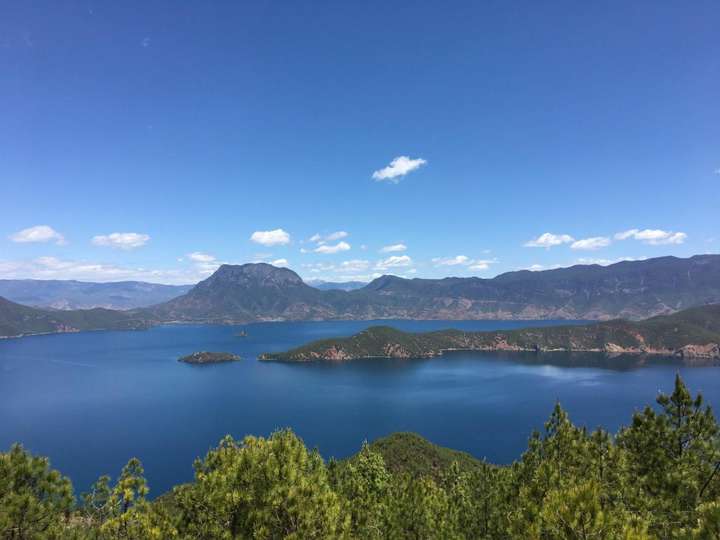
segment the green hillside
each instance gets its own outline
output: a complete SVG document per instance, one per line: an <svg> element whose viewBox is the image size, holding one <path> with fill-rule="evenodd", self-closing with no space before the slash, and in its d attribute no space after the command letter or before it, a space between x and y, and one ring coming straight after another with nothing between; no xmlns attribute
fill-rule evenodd
<svg viewBox="0 0 720 540"><path fill-rule="evenodd" d="M546 352L555 351L589 351L613 353L637 353L675 355L698 358L720 358L720 304L686 309L672 315L655 317L639 322L619 320L575 326L569 325L491 332L468 332L449 330L421 333L408 333L384 326L372 327L350 337L316 341L285 352L263 354L261 360L297 361L331 360L338 361L375 357L394 358L419 358L436 356L447 350L468 350L489 351L493 350Z"/></svg>
<svg viewBox="0 0 720 540"><path fill-rule="evenodd" d="M0 337L14 337L37 334L73 332L91 330L111 329L116 330L143 329L149 327L147 322L125 312L98 308L83 310L44 310L21 305L0 297Z"/></svg>

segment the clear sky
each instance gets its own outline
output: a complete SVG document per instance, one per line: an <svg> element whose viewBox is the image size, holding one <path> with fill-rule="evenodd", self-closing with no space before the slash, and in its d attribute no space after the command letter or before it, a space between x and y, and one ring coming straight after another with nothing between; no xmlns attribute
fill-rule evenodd
<svg viewBox="0 0 720 540"><path fill-rule="evenodd" d="M172 283L197 282L222 262L276 261L309 278L366 280L383 273L425 277L453 275L489 277L508 270L669 255L686 256L720 250L720 4L716 1L628 1L344 2L121 2L84 0L80 2L5 2L0 9L0 277L71 278L101 281L133 279Z"/></svg>

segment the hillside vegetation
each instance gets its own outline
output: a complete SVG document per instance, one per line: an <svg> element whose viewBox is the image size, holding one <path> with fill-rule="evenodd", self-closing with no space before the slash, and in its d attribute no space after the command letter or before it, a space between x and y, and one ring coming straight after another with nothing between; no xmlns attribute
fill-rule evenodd
<svg viewBox="0 0 720 540"><path fill-rule="evenodd" d="M554 539L646 540L655 539L711 540L720 534L720 426L700 396L693 397L678 376L672 395L659 395L656 407L635 413L630 424L613 436L602 430L591 432L574 425L558 404L541 433L531 434L526 452L511 466L492 466L462 453L438 447L413 434L397 434L364 446L350 460L325 462L316 451L311 451L289 430L278 431L267 438L248 436L239 441L228 436L194 464L194 479L151 502L141 462L132 458L114 480L103 475L77 503L70 480L51 468L47 459L34 456L18 445L0 455L0 539L144 540L190 539L409 539L413 540Z"/></svg>
<svg viewBox="0 0 720 540"><path fill-rule="evenodd" d="M98 308L83 310L46 310L20 305L0 297L0 337L16 337L37 334L73 332L92 330L125 330L144 329L148 327L147 322L125 312Z"/></svg>
<svg viewBox="0 0 720 540"><path fill-rule="evenodd" d="M555 326L491 332L468 332L449 330L420 333L407 333L385 326L372 327L350 337L320 340L288 351L261 355L260 359L300 362L318 360L347 360L378 357L389 358L421 358L437 356L448 350L507 351L581 351L615 353L677 355L687 358L720 359L720 304L687 309L669 316L659 316L638 322L619 320L583 325Z"/></svg>

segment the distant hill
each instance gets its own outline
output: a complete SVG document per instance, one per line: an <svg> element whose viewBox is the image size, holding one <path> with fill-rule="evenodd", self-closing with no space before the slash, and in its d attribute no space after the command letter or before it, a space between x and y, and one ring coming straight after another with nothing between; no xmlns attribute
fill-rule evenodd
<svg viewBox="0 0 720 540"><path fill-rule="evenodd" d="M720 255L700 255L689 258L664 257L639 261L627 261L607 266L583 265L539 272L522 271L506 273L491 279L476 278L406 279L394 276L382 276L356 291L322 290L307 285L294 271L265 264L223 265L211 276L182 296L142 311L143 315L158 321L183 321L241 323L266 320L317 320L336 319L365 320L389 318L420 319L570 319L607 320L616 318L641 319L710 303L720 303Z"/></svg>
<svg viewBox="0 0 720 540"><path fill-rule="evenodd" d="M331 282L320 280L309 280L305 283L315 288L322 290L338 290L349 291L359 289L367 285L367 282L358 281L336 282Z"/></svg>
<svg viewBox="0 0 720 540"><path fill-rule="evenodd" d="M448 472L453 462L457 463L461 470L465 472L473 472L489 466L484 462L465 452L439 446L434 444L416 433L406 432L398 432L385 437L377 439L370 444L371 449L380 453L383 457L387 469L394 474L406 473L416 478L427 476L439 481ZM349 461L354 460L354 456Z"/></svg>
<svg viewBox="0 0 720 540"><path fill-rule="evenodd" d="M109 310L102 308L83 310L64 311L58 310L45 310L21 305L0 297L0 338L15 337L37 334L75 332L89 330L126 330L147 328L148 324L143 320L138 319L125 312Z"/></svg>
<svg viewBox="0 0 720 540"><path fill-rule="evenodd" d="M125 310L144 307L163 302L187 293L194 285L184 285L176 286L133 281L102 283L85 282L72 280L45 280L23 279L19 280L1 279L0 284L0 296L17 303L32 306L67 310L80 309L103 308Z"/></svg>
<svg viewBox="0 0 720 540"><path fill-rule="evenodd" d="M696 359L720 360L720 304L692 308L667 316L659 316L638 322L619 320L576 326L556 326L492 332L468 332L449 330L421 333L407 333L385 326L376 326L347 338L321 340L284 352L263 354L260 359L299 362L322 360L327 361L341 361L365 358L413 358L434 357L451 350L495 351L533 351L540 352L563 351L672 355Z"/></svg>

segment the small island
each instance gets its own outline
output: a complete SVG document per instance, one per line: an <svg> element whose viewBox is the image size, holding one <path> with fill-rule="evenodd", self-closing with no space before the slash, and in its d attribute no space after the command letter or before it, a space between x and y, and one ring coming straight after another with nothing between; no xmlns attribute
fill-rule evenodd
<svg viewBox="0 0 720 540"><path fill-rule="evenodd" d="M597 352L612 356L622 354L675 356L692 363L717 363L720 359L720 304L687 309L668 316L659 316L637 322L618 320L582 325L568 325L487 332L467 332L456 330L448 330L420 333L409 333L385 326L371 327L350 337L321 340L284 352L261 354L259 360L294 362L329 361L342 361L371 358L428 358L441 355L447 351L509 351L542 353L549 352Z"/></svg>
<svg viewBox="0 0 720 540"><path fill-rule="evenodd" d="M220 363L231 362L241 360L240 356L231 353L223 352L217 352L199 351L179 358L178 361L184 363L200 365Z"/></svg>

